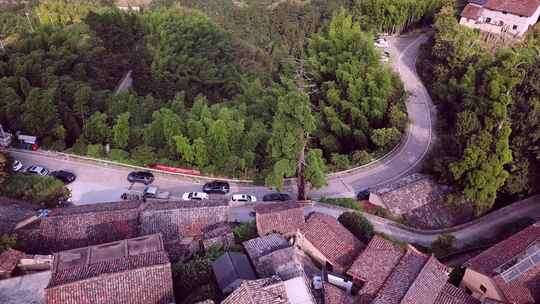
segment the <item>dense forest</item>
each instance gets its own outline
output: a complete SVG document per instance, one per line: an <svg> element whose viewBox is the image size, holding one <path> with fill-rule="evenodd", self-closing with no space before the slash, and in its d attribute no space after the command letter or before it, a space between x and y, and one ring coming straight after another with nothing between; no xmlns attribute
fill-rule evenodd
<svg viewBox="0 0 540 304"><path fill-rule="evenodd" d="M538 28L532 29L524 40L516 43L511 47L501 47L494 49L481 33L459 25L453 7L448 6L441 10L435 24L435 33L431 41L426 45L417 65L437 106L439 115L439 147L434 153L428 169L439 176L442 181L457 186L452 201L457 202L471 201L476 203L478 214L487 211L498 201L505 204L538 191L539 130L540 65L539 48L540 44Z"/></svg>
<svg viewBox="0 0 540 304"><path fill-rule="evenodd" d="M295 163L301 157L306 159L306 179L313 185L324 185L322 173L328 168L334 170L365 163L388 150L398 143L407 121L404 102L406 96L399 78L380 59L380 52L373 47L373 38L381 31L394 32L429 19L444 1L389 1L374 14L368 12L382 1L243 1L240 6L236 1L155 0L149 8L140 13L119 11L107 1L83 1L45 0L38 3L12 8L0 18L0 27L4 48L0 50L0 123L8 129L39 136L42 147L143 165L158 162L174 165L197 168L208 174L263 178L271 185L280 185L283 178L297 174ZM128 71L132 71L133 87L127 92L115 94L115 88ZM298 129L282 127L292 116L309 123L297 125Z"/></svg>

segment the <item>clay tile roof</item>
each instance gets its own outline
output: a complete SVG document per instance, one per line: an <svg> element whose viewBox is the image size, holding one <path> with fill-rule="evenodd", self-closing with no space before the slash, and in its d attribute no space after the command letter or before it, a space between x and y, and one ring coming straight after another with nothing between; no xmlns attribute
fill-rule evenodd
<svg viewBox="0 0 540 304"><path fill-rule="evenodd" d="M108 203L58 208L52 211L49 216L41 220L39 233L42 239L39 245L42 251L54 252L99 244L136 237L138 234L138 221L140 209L143 205L139 202L121 202L117 203Z"/></svg>
<svg viewBox="0 0 540 304"><path fill-rule="evenodd" d="M467 294L464 290L454 286L453 284L446 283L441 291L438 295L434 303L435 304L480 304L480 301Z"/></svg>
<svg viewBox="0 0 540 304"><path fill-rule="evenodd" d="M127 201L125 202L115 202L107 203L91 204L75 206L71 206L66 208L58 208L54 209L49 213L48 218L54 217L75 215L80 214L92 214L104 212L121 211L131 209L138 209L143 203L139 201Z"/></svg>
<svg viewBox="0 0 540 304"><path fill-rule="evenodd" d="M0 254L0 276L4 274L8 274L8 275L15 269L20 258L24 257L24 253L13 249L9 249Z"/></svg>
<svg viewBox="0 0 540 304"><path fill-rule="evenodd" d="M540 0L488 0L484 7L492 10L511 13L517 15L529 17L533 16L536 11L540 5Z"/></svg>
<svg viewBox="0 0 540 304"><path fill-rule="evenodd" d="M522 253L532 244L537 240L540 240L540 221L533 224L510 237L489 248L473 258L467 261L463 266L488 275L495 275L496 268Z"/></svg>
<svg viewBox="0 0 540 304"><path fill-rule="evenodd" d="M347 294L347 292L329 283L325 282L323 284L324 300L324 304L352 304L353 302L352 297Z"/></svg>
<svg viewBox="0 0 540 304"><path fill-rule="evenodd" d="M175 201L157 202L149 203L145 206L144 211L147 212L155 210L159 210L182 209L187 209L207 207L219 207L228 206L228 201L224 200L203 200L199 201Z"/></svg>
<svg viewBox="0 0 540 304"><path fill-rule="evenodd" d="M273 275L277 275L284 281L297 277L312 277L313 274L320 272L312 262L310 258L300 249L291 247L277 250L261 257L255 265L255 267L259 277L268 277Z"/></svg>
<svg viewBox="0 0 540 304"><path fill-rule="evenodd" d="M276 203L272 204L267 204L255 206L257 231L260 236L263 236L270 233L278 233L286 235L295 233L299 229L304 226L305 223L303 207L295 203Z"/></svg>
<svg viewBox="0 0 540 304"><path fill-rule="evenodd" d="M285 287L282 282L278 277L271 277L257 280L245 281L220 304L287 304L289 303Z"/></svg>
<svg viewBox="0 0 540 304"><path fill-rule="evenodd" d="M386 280L400 260L405 252L403 248L379 236L375 235L366 248L355 261L347 273L355 280L360 280L365 283L359 293L363 299L369 302L373 299Z"/></svg>
<svg viewBox="0 0 540 304"><path fill-rule="evenodd" d="M354 260L359 254L364 244L360 241L334 218L328 215L315 212L308 219L305 226L300 230L305 238L316 248L335 266L346 269L352 264Z"/></svg>
<svg viewBox="0 0 540 304"><path fill-rule="evenodd" d="M459 16L466 18L474 20L477 20L480 16L482 11L482 7L475 5L467 4L461 13L461 15Z"/></svg>
<svg viewBox="0 0 540 304"><path fill-rule="evenodd" d="M425 264L429 257L418 251L412 246L409 245L406 252L385 282L379 291L378 294L372 304L398 304L405 295L410 287L413 283Z"/></svg>
<svg viewBox="0 0 540 304"><path fill-rule="evenodd" d="M47 288L52 288L57 286L90 279L95 278L106 280L106 274L118 273L152 266L169 264L169 259L167 254L164 250L162 240L160 234L148 236L125 240L117 242L59 252L54 255L54 262L52 276Z"/></svg>
<svg viewBox="0 0 540 304"><path fill-rule="evenodd" d="M414 281L409 288L403 299L401 300L401 304L433 304L437 297L437 296L443 289L448 279L448 269L433 256L431 256L426 263Z"/></svg>
<svg viewBox="0 0 540 304"><path fill-rule="evenodd" d="M497 285L504 294L507 300L511 303L523 304L536 303L540 303L540 263L537 263L534 267L523 273L514 280L507 282L499 275L494 278Z"/></svg>

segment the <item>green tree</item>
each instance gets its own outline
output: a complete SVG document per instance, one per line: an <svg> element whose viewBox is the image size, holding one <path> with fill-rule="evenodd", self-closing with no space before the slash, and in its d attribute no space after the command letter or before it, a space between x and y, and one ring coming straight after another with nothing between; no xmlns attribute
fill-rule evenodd
<svg viewBox="0 0 540 304"><path fill-rule="evenodd" d="M102 144L107 142L110 136L110 129L107 122L107 114L99 112L96 112L90 116L86 124L84 125L83 130L84 135L87 140L92 143Z"/></svg>
<svg viewBox="0 0 540 304"><path fill-rule="evenodd" d="M8 178L9 174L10 166L9 162L9 158L6 153L0 152L0 185Z"/></svg>
<svg viewBox="0 0 540 304"><path fill-rule="evenodd" d="M270 155L273 162L273 166L272 170L266 179L266 184L279 189L283 187L283 178L297 174L298 200L305 200L305 184L310 182L312 187L321 187L327 183L323 172L319 171L325 169L322 153L316 151L308 152L308 162L306 162L306 151L309 147L309 141L310 135L316 128L316 122L313 114L308 96L304 93L299 91L290 86L289 89L281 94L278 98L277 103L277 110L275 114L272 126L272 134L269 143ZM305 170L308 165L312 166Z"/></svg>
<svg viewBox="0 0 540 304"><path fill-rule="evenodd" d="M176 148L177 152L182 160L189 164L193 161L194 157L193 149L189 142L189 139L182 135L179 135L174 137L174 139L176 143Z"/></svg>
<svg viewBox="0 0 540 304"><path fill-rule="evenodd" d="M399 130L395 128L382 128L373 130L371 137L372 142L380 148L387 149L397 144L401 136L401 134Z"/></svg>
<svg viewBox="0 0 540 304"><path fill-rule="evenodd" d="M198 138L194 140L192 147L194 158L194 160L196 165L199 169L203 169L208 163L208 153L207 146L203 138Z"/></svg>
<svg viewBox="0 0 540 304"><path fill-rule="evenodd" d="M354 235L361 241L366 244L370 241L374 234L374 230L372 224L359 212L344 212L338 217L338 221Z"/></svg>
<svg viewBox="0 0 540 304"><path fill-rule="evenodd" d="M1 235L0 236L0 254L8 250L16 245L16 236L14 235L3 234Z"/></svg>
<svg viewBox="0 0 540 304"><path fill-rule="evenodd" d="M450 253L454 248L455 243L456 239L454 235L450 234L444 234L439 236L438 236L436 240L432 243L431 248L436 257L441 258Z"/></svg>
<svg viewBox="0 0 540 304"><path fill-rule="evenodd" d="M130 123L129 121L130 117L130 113L126 112L118 116L116 123L113 127L112 131L113 137L113 142L115 146L121 149L125 149L128 145L130 136Z"/></svg>

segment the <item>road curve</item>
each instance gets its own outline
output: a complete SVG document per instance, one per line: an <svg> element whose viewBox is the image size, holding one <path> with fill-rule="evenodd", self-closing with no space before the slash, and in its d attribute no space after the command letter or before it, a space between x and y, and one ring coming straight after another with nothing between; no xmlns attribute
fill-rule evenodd
<svg viewBox="0 0 540 304"><path fill-rule="evenodd" d="M390 156L370 166L356 170L351 173L333 175L328 182L328 186L310 192L311 198L317 198L323 196L331 197L346 196L353 196L360 190L392 181L401 177L412 171L417 170L421 161L429 150L433 142L433 129L432 112L433 106L432 101L426 89L416 71L416 60L420 46L429 38L426 34L409 36L395 37L389 38L392 56L392 67L400 76L405 88L410 95L406 103L409 119L409 123L403 144Z"/></svg>
<svg viewBox="0 0 540 304"><path fill-rule="evenodd" d="M323 196L328 197L353 197L359 190L394 180L416 169L430 147L432 143L431 99L416 72L415 64L418 51L420 46L428 37L424 34L410 36L390 37L392 60L392 67L400 75L406 90L411 94L406 103L410 123L407 129L404 142L393 154L381 161L349 173L337 174L332 174L328 181L328 186L320 189L310 191L309 195L315 199ZM80 177L71 187L75 203L86 203L110 201L117 200L121 193L127 190L128 185L124 177L133 169L96 163L81 162L74 159L59 158L47 154L13 150L9 150L14 157L22 160L25 165L36 164L48 167L53 170L67 170L72 171ZM187 191L200 191L201 184L185 178L163 174L156 182L157 186L178 196ZM244 184L232 184L233 190L259 197L271 191L264 187ZM287 191L295 192L293 184ZM106 177L107 183L103 182Z"/></svg>
<svg viewBox="0 0 540 304"><path fill-rule="evenodd" d="M374 226L375 231L382 233L402 241L428 246L440 235L445 234L453 234L456 238L455 246L461 248L483 239L487 239L499 235L501 231L509 227L518 220L528 218L535 220L540 220L540 195L536 195L502 208L467 223L446 229L426 230L414 229L386 219L365 213L364 214ZM314 211L324 213L337 218L342 213L346 211L355 211L342 208L316 203L306 211L308 212Z"/></svg>

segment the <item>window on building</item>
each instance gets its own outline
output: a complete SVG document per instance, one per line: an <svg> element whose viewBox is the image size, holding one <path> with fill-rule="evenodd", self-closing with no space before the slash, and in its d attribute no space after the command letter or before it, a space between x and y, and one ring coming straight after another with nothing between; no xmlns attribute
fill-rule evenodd
<svg viewBox="0 0 540 304"><path fill-rule="evenodd" d="M519 29L518 28L518 26L517 25L513 25L512 29L515 30Z"/></svg>
<svg viewBox="0 0 540 304"><path fill-rule="evenodd" d="M503 24L505 23L501 20L502 21L498 21L498 25L501 26L505 25Z"/></svg>
<svg viewBox="0 0 540 304"><path fill-rule="evenodd" d="M490 23L491 22L491 18L490 17L486 17L485 20L486 23Z"/></svg>
<svg viewBox="0 0 540 304"><path fill-rule="evenodd" d="M505 11L501 12L504 14L507 14L507 12Z"/></svg>
<svg viewBox="0 0 540 304"><path fill-rule="evenodd" d="M481 284L480 286L480 290L484 293L486 293L487 289L484 285Z"/></svg>

